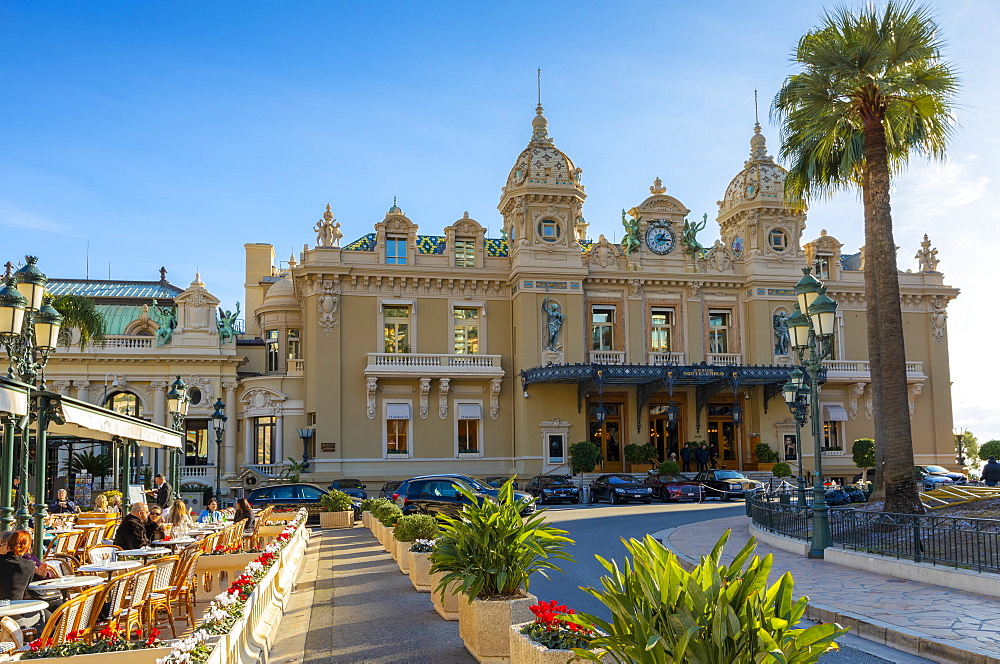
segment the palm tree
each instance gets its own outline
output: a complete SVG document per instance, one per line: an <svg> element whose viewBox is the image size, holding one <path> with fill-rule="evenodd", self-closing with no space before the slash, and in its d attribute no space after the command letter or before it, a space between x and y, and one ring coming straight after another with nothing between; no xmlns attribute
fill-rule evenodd
<svg viewBox="0 0 1000 664"><path fill-rule="evenodd" d="M73 329L79 331L80 349L85 348L90 342L99 343L103 342L105 334L105 322L103 316L96 306L91 298L73 293L66 293L55 298L51 305L63 316L62 326L59 337L62 344L68 348L71 342Z"/></svg>
<svg viewBox="0 0 1000 664"><path fill-rule="evenodd" d="M885 488L885 511L922 513L913 470L913 456L908 406L902 321L890 204L890 175L900 172L913 152L937 159L943 158L952 127L951 104L958 87L957 76L941 54L943 44L937 24L927 8L890 1L880 10L870 5L856 13L843 8L824 14L820 25L801 38L793 57L803 70L788 77L774 100L773 113L783 122L781 156L791 161L785 195L805 199L828 196L840 189L861 188L865 218L865 273L869 355L875 400L875 432L880 458L877 476Z"/></svg>
<svg viewBox="0 0 1000 664"><path fill-rule="evenodd" d="M104 486L104 478L111 473L112 463L110 456L103 454L96 454L90 451L75 453L66 461L65 467L66 473L86 473L95 478L100 477L102 490Z"/></svg>

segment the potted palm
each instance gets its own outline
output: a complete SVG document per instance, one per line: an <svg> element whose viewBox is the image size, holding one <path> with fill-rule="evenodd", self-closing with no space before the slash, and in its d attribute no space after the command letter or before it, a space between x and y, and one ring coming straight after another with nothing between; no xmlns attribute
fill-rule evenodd
<svg viewBox="0 0 1000 664"><path fill-rule="evenodd" d="M545 523L544 510L522 517L522 513L531 501L514 499L512 483L509 479L500 489L496 499L488 499L475 494L463 487L458 488L469 501L457 518L443 516L442 534L431 556L431 571L444 573L437 582L436 593L442 593L454 582L463 597L459 605L459 630L467 649L480 661L504 662L510 659L509 625L531 620L530 608L538 599L528 593L531 576L536 572L561 571L556 561L574 559L563 549L573 541L565 536L566 532Z"/></svg>
<svg viewBox="0 0 1000 664"><path fill-rule="evenodd" d="M432 516L424 514L412 514L400 516L394 530L394 536L398 547L397 562L402 572L410 575L413 558L410 553L413 542L419 539L428 540L434 537L438 529L437 520ZM426 562L426 574L429 574L429 559L426 558L430 554L424 554Z"/></svg>
<svg viewBox="0 0 1000 664"><path fill-rule="evenodd" d="M350 497L344 492L337 490L332 490L320 497L320 505L322 510L319 514L321 528L349 528L354 526L354 516L353 507Z"/></svg>

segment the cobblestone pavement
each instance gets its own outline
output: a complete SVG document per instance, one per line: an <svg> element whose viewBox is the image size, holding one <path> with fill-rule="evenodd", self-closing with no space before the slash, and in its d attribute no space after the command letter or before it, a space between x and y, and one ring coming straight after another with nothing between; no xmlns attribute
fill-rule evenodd
<svg viewBox="0 0 1000 664"><path fill-rule="evenodd" d="M892 643L893 634L886 635L887 642L897 648L922 637L971 650L966 662L1000 662L1000 599L918 582L883 576L818 560L813 560L759 543L758 554L774 554L772 581L787 570L793 573L797 593L809 596L813 603L827 607L835 612L867 618L877 631L880 625L900 634ZM696 559L707 552L728 527L733 531L724 558L730 560L749 538L749 521L744 515L705 521L657 533L667 547L684 556ZM920 652L936 661L956 661L952 658ZM861 627L861 636L869 636Z"/></svg>

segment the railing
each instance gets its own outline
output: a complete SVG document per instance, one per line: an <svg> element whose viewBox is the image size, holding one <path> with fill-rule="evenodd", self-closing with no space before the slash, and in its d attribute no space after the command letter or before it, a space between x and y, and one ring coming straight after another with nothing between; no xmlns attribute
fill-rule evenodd
<svg viewBox="0 0 1000 664"><path fill-rule="evenodd" d="M625 364L625 351L590 351L590 364L621 365Z"/></svg>
<svg viewBox="0 0 1000 664"><path fill-rule="evenodd" d="M304 359L292 359L288 361L288 368L289 372L294 373L303 373L304 369Z"/></svg>
<svg viewBox="0 0 1000 664"><path fill-rule="evenodd" d="M182 466L180 469L180 474L182 478L197 477L215 477L216 465L205 465L203 466Z"/></svg>
<svg viewBox="0 0 1000 664"><path fill-rule="evenodd" d="M278 463L276 464L246 464L242 465L242 468L252 468L264 474L272 476L280 476L286 467L285 464Z"/></svg>
<svg viewBox="0 0 1000 664"><path fill-rule="evenodd" d="M833 544L838 547L917 562L985 572L1000 573L1000 520L860 511L850 508L831 508L828 513ZM794 494L786 504L757 493L748 500L748 514L759 527L790 537L807 540L811 535L812 510L809 504L802 506L794 504Z"/></svg>
<svg viewBox="0 0 1000 664"><path fill-rule="evenodd" d="M709 353L707 357L707 363L711 365L739 366L743 364L742 353Z"/></svg>
<svg viewBox="0 0 1000 664"><path fill-rule="evenodd" d="M673 364L682 365L686 364L685 352L649 352L647 358L647 363L651 365L661 365Z"/></svg>
<svg viewBox="0 0 1000 664"><path fill-rule="evenodd" d="M154 346L155 338L151 336L136 336L115 335L111 336L106 336L102 344L95 346L95 348L120 350L125 349L152 349Z"/></svg>
<svg viewBox="0 0 1000 664"><path fill-rule="evenodd" d="M482 368L499 369L501 355L445 354L393 353L368 353L368 368L383 368L418 369L444 367L472 368L477 369Z"/></svg>
<svg viewBox="0 0 1000 664"><path fill-rule="evenodd" d="M828 370L828 375L839 374L847 374L857 376L866 376L870 375L870 366L869 361L855 360L824 360L823 365ZM913 362L906 362L906 373L915 376L923 376L922 362L915 361Z"/></svg>

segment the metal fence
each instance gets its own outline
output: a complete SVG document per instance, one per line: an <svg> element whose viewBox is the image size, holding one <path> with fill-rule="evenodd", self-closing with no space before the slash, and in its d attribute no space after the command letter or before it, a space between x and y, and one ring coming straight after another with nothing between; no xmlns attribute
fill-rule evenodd
<svg viewBox="0 0 1000 664"><path fill-rule="evenodd" d="M986 572L1000 572L1000 520L924 515L914 515L861 511L851 508L829 508L829 520L833 544L837 547L936 565ZM797 505L794 495L783 499L779 496L759 493L748 499L747 512L756 525L769 531L807 541L811 537L812 511L808 499L806 505Z"/></svg>

